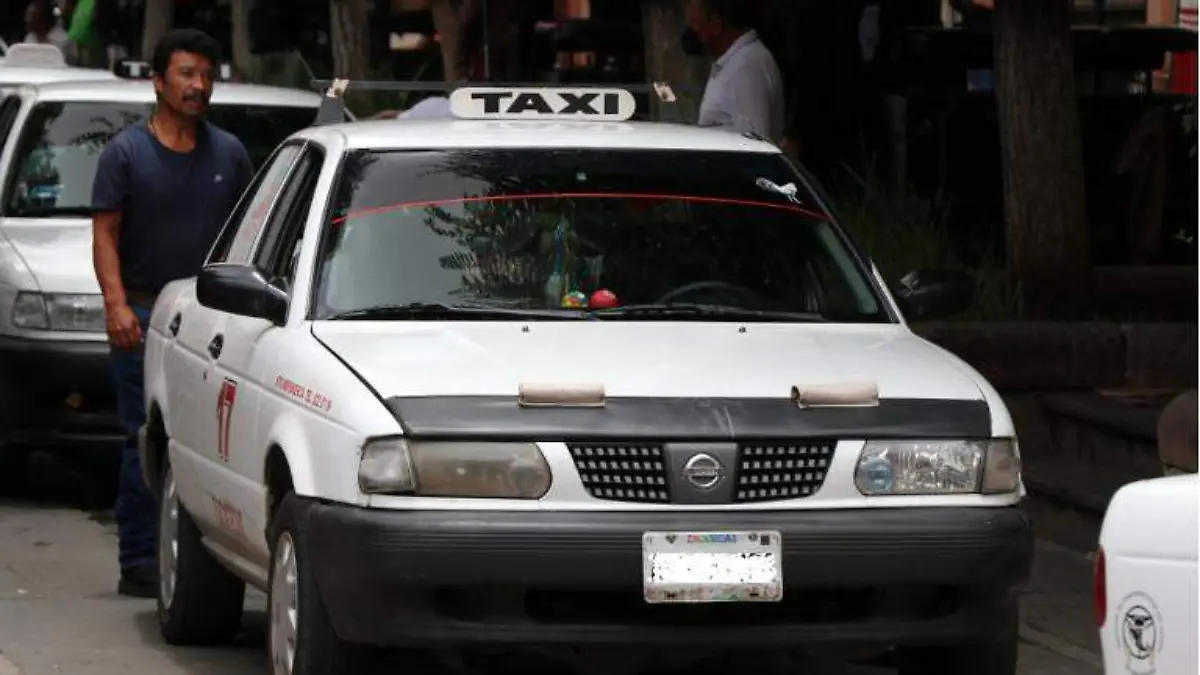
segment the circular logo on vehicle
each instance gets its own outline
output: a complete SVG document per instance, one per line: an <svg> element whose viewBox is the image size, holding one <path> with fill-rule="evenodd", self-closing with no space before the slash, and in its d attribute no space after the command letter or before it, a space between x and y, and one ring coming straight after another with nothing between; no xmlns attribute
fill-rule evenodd
<svg viewBox="0 0 1200 675"><path fill-rule="evenodd" d="M1115 625L1116 639L1125 654L1126 670L1134 675L1150 675L1156 672L1156 660L1161 651L1163 637L1160 613L1152 599L1144 593L1136 592L1125 597L1117 608Z"/></svg>
<svg viewBox="0 0 1200 675"><path fill-rule="evenodd" d="M685 464L683 468L683 477L694 486L701 489L710 489L716 486L722 480L724 473L723 467L717 459L706 453L700 453L691 457Z"/></svg>

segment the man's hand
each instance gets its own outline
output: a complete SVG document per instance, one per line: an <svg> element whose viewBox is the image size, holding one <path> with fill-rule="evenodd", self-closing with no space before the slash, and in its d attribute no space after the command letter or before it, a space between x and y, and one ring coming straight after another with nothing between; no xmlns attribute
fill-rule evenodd
<svg viewBox="0 0 1200 675"><path fill-rule="evenodd" d="M120 304L114 306L106 307L106 329L111 344L121 349L133 349L141 344L143 338L139 320L131 307L127 304Z"/></svg>

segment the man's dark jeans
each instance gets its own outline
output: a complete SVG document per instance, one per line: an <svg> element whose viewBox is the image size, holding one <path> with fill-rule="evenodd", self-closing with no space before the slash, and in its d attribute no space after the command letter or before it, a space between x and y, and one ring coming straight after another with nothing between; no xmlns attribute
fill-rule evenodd
<svg viewBox="0 0 1200 675"><path fill-rule="evenodd" d="M131 349L111 348L111 359L115 381L119 416L126 435L123 451L115 516L118 524L119 546L119 562L122 570L154 564L156 559L157 507L153 496L143 481L137 443L139 429L144 424L146 415L143 393L144 344ZM136 306L132 308L138 318L143 336L147 335L150 309Z"/></svg>

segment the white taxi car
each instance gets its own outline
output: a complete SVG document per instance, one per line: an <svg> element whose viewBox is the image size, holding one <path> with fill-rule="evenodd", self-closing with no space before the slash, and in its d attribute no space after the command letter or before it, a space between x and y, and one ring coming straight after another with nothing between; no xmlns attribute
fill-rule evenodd
<svg viewBox="0 0 1200 675"><path fill-rule="evenodd" d="M169 284L154 307L146 355L147 422L141 444L145 480L161 495L159 619L168 643L218 642L238 632L246 582L269 593L271 657L276 673L351 673L379 647L532 646L686 647L677 656L743 647L763 650L851 644L893 649L904 673L1012 674L1015 670L1018 594L1033 555L1013 424L996 390L966 364L910 332L900 311L930 314L960 309L970 296L952 274L910 274L895 299L809 180L771 143L711 129L628 121L635 103L625 90L459 88L449 100L457 119L376 121L314 126L283 142L244 196L198 278Z"/></svg>
<svg viewBox="0 0 1200 675"><path fill-rule="evenodd" d="M76 449L125 437L117 421L100 290L92 266L91 190L98 159L106 141L122 128L145 118L154 103L154 91L150 82L122 79L110 74L109 81L74 81L19 85L0 100L0 396L0 492L10 493L22 490L30 447ZM213 122L242 138L254 162L261 163L288 134L308 126L320 103L320 95L312 91L220 82L214 89L209 116Z"/></svg>
<svg viewBox="0 0 1200 675"><path fill-rule="evenodd" d="M1111 499L1102 526L1095 578L1096 610L1106 675L1196 675L1200 666L1200 621L1197 616L1200 594L1198 554L1200 547L1200 475L1187 474L1142 480L1123 486Z"/></svg>

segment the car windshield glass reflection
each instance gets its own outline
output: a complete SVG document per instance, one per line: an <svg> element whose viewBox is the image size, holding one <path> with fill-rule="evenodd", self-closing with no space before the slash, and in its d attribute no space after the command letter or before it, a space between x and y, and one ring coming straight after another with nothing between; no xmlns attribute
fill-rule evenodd
<svg viewBox="0 0 1200 675"><path fill-rule="evenodd" d="M829 218L782 159L768 154L684 151L520 149L444 151L357 151L346 156L318 261L314 317L325 318L373 308L402 307L412 303L589 313L590 318L612 320L888 321L872 286Z"/></svg>
<svg viewBox="0 0 1200 675"><path fill-rule="evenodd" d="M99 157L109 140L125 127L143 120L151 110L150 104L98 102L44 102L34 107L22 128L13 163L15 174L8 182L4 202L10 215L65 214L90 206L93 182ZM255 167L259 166L282 140L311 122L315 109L302 107L213 105L207 119L238 137L245 145Z"/></svg>

